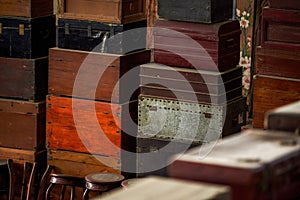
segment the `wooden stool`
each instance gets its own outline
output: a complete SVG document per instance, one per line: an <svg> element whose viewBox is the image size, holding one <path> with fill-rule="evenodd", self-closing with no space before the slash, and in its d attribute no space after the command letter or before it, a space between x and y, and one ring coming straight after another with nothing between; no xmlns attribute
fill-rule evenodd
<svg viewBox="0 0 300 200"><path fill-rule="evenodd" d="M64 199L65 191L67 186L71 187L71 190L70 199L74 199L75 197L75 187L80 187L84 189L85 187L85 181L83 177L79 177L63 174L51 174L50 183L50 184L47 190L46 191L46 196L45 200L51 199L50 198L50 193L53 189L55 185L59 185L63 187L62 188L60 195L60 199Z"/></svg>
<svg viewBox="0 0 300 200"><path fill-rule="evenodd" d="M86 185L85 184L86 187L85 191L83 195L83 200L87 200L89 195L89 191L94 191L99 192L100 195L103 192L105 192L120 186L120 184L124 179L125 177L119 174L111 173L93 173L95 174L90 174L85 177Z"/></svg>

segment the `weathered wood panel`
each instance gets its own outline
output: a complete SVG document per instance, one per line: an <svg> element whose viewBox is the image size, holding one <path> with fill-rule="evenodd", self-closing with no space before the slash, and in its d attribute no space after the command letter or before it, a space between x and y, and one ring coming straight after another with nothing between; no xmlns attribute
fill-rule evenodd
<svg viewBox="0 0 300 200"><path fill-rule="evenodd" d="M288 49L279 49L267 47L263 47L259 46L258 48L257 46L256 57L256 73L262 75L267 75L283 77L290 78L300 79L300 69L299 65L300 59L300 51L298 50L294 50L292 51Z"/></svg>
<svg viewBox="0 0 300 200"><path fill-rule="evenodd" d="M0 80L1 84L0 91L0 96L3 97L28 100L36 101L45 100L48 89L48 57L44 57L36 59L28 59L12 58L0 57Z"/></svg>
<svg viewBox="0 0 300 200"><path fill-rule="evenodd" d="M98 53L92 53L84 51L73 50L57 48L51 48L49 51L49 82L48 86L49 94L67 96L71 96L85 98L95 100L93 99L116 103L128 101L127 96L126 87L132 85L135 87L139 87L139 81L138 74L136 74L137 79L134 79L119 81L122 75L141 64L146 63L150 61L150 51L148 50L141 51L125 55ZM96 74L100 74L99 83L94 82L98 80L91 80L91 77L95 77ZM73 93L75 81L80 87L76 90L81 92ZM132 95L132 99L137 99L137 94L133 93ZM80 69L81 74L77 75ZM137 72L139 70L132 70Z"/></svg>
<svg viewBox="0 0 300 200"><path fill-rule="evenodd" d="M1 132L0 141L0 146L5 147L27 150L40 150L45 148L46 128L45 124L46 120L45 105L46 107L45 101L35 103L27 101L20 101L8 99L0 99L0 128Z"/></svg>
<svg viewBox="0 0 300 200"><path fill-rule="evenodd" d="M253 110L253 128L264 128L264 120L266 112L281 106L291 103L295 101L300 100L300 79L293 79L280 77L260 75L256 75L254 78L254 83Z"/></svg>

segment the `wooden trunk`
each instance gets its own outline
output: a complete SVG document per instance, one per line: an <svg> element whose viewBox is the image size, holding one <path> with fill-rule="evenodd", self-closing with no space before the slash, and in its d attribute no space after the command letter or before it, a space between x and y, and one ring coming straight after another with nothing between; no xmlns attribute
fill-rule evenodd
<svg viewBox="0 0 300 200"><path fill-rule="evenodd" d="M48 56L48 49L55 46L55 15L48 16L35 18L8 17L0 17L0 56L4 57L25 58L36 58Z"/></svg>
<svg viewBox="0 0 300 200"><path fill-rule="evenodd" d="M48 153L48 164L53 165L54 167L54 173L62 173L71 175L76 176L83 177L91 173L102 172L107 172L120 173L120 168L121 166L119 160L111 157L107 157L103 155L100 155L88 153L84 153L68 151L60 150L50 150Z"/></svg>
<svg viewBox="0 0 300 200"><path fill-rule="evenodd" d="M253 128L264 128L264 120L266 112L281 106L291 103L300 99L300 79L292 79L279 77L260 75L256 75L254 78L253 111Z"/></svg>
<svg viewBox="0 0 300 200"><path fill-rule="evenodd" d="M48 96L47 103L47 130L46 139L48 148L52 150L62 150L86 153L90 153L109 157L120 160L121 147L127 144L121 144L129 142L130 144L130 139L123 138L122 134L126 135L128 133L136 135L135 127L127 127L131 124L130 120L137 121L137 102L135 101L125 104L115 104L79 99L64 97Z"/></svg>
<svg viewBox="0 0 300 200"><path fill-rule="evenodd" d="M291 78L300 79L300 67L298 66L300 61L300 51L298 50L293 50L293 51L286 49L276 49L268 47L264 47L258 46L256 52L256 73L262 75L267 75L284 77Z"/></svg>
<svg viewBox="0 0 300 200"><path fill-rule="evenodd" d="M269 111L266 114L265 120L265 124L264 124L266 129L271 130L286 131L293 132L297 134L299 132L300 128L300 100L294 102L280 107Z"/></svg>
<svg viewBox="0 0 300 200"><path fill-rule="evenodd" d="M1 84L0 91L0 96L3 97L36 101L45 100L48 89L48 57L46 57L35 59L26 59L12 58L0 57L0 80Z"/></svg>
<svg viewBox="0 0 300 200"><path fill-rule="evenodd" d="M0 99L0 127L1 133L0 146L25 150L39 150L45 148L45 139L46 135L45 126L45 109L46 109L44 101L35 103L26 101L21 101L9 99Z"/></svg>
<svg viewBox="0 0 300 200"><path fill-rule="evenodd" d="M205 0L201 1L193 0L180 1L168 0L158 0L158 13L159 17L169 20L182 21L194 22L199 23L214 23L227 20L233 18L233 1L229 0Z"/></svg>
<svg viewBox="0 0 300 200"><path fill-rule="evenodd" d="M54 14L53 13L53 1L51 0L0 0L0 15L3 16L27 17L32 18L50 15Z"/></svg>
<svg viewBox="0 0 300 200"><path fill-rule="evenodd" d="M281 48L293 50L300 50L300 39L299 35L300 31L300 10L277 9L265 7L262 11L262 37L261 46L263 47L267 46L271 48Z"/></svg>
<svg viewBox="0 0 300 200"><path fill-rule="evenodd" d="M146 4L145 0L112 0L114 1L108 0L61 0L60 7L60 16L64 18L76 19L93 20L101 22L114 23L120 24L129 22L142 20L146 18Z"/></svg>
<svg viewBox="0 0 300 200"><path fill-rule="evenodd" d="M138 70L136 68L138 65L146 63L150 61L150 50L145 50L124 55L97 53L93 53L84 51L72 50L57 48L51 48L49 51L49 85L48 83L49 94L65 96L70 96L107 101L108 102L118 103L127 101L131 98L137 100L137 96L136 92L130 93L131 86L135 89L137 89L139 85ZM135 69L130 73L131 78L124 78L120 80L121 76L125 74L131 69Z"/></svg>
<svg viewBox="0 0 300 200"><path fill-rule="evenodd" d="M157 177L149 177L142 179L135 179L133 184L124 190L119 189L114 191L101 199L106 200L116 199L121 200L135 199L139 197L151 197L152 199L161 200L187 199L202 199L225 200L230 200L230 189L229 187L213 184L197 183L193 183L188 181L184 181L167 178Z"/></svg>
<svg viewBox="0 0 300 200"><path fill-rule="evenodd" d="M140 74L141 90L141 94L166 98L175 99L196 101L202 103L212 102L217 103L223 103L222 100L227 100L228 101L242 96L242 67L237 67L222 73L203 70L190 69L166 66L154 63L149 63L147 64L141 65ZM193 93L195 96L194 100L192 98ZM222 79L222 77L227 78L229 79ZM226 94L226 97L223 95Z"/></svg>
<svg viewBox="0 0 300 200"><path fill-rule="evenodd" d="M192 143L199 144L213 141L223 136L232 134L240 131L241 125L245 124L246 103L244 98L240 98L225 105L211 105L194 103L179 101L173 101L165 99L146 96L140 96L139 101L138 137L147 137L168 140L174 139L191 142ZM223 130L223 126L227 128Z"/></svg>
<svg viewBox="0 0 300 200"><path fill-rule="evenodd" d="M291 0L284 0L286 1L278 0L267 0L269 1L268 4L269 2L269 7L273 8L286 9L296 10L300 10L300 3L299 1Z"/></svg>
<svg viewBox="0 0 300 200"><path fill-rule="evenodd" d="M222 140L213 146L207 145L195 148L182 155L173 162L168 169L169 175L173 178L227 185L231 187L232 195L233 200L238 200L243 199L247 200L258 199L296 199L300 194L299 188L300 186L299 176L300 156L299 146L300 142L299 136L292 135L284 132L279 132L259 130L254 129ZM201 152L209 152L209 155L201 155Z"/></svg>
<svg viewBox="0 0 300 200"><path fill-rule="evenodd" d="M62 48L89 51L106 53L123 54L133 51L145 49L146 47L146 33L147 21L145 20L124 24L113 24L94 21L82 20L59 18L58 21L58 47Z"/></svg>
<svg viewBox="0 0 300 200"><path fill-rule="evenodd" d="M223 22L211 24L193 23L182 22L162 20L157 20L154 25L154 60L155 62L171 66L219 71L225 71L233 68L238 65L240 56L240 28L238 20L228 20Z"/></svg>

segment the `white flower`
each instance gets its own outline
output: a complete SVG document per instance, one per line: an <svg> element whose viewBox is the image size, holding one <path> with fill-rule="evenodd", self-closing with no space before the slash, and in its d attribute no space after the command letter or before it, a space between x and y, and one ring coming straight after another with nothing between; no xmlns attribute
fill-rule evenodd
<svg viewBox="0 0 300 200"><path fill-rule="evenodd" d="M242 15L245 16L247 15L247 12L245 11L243 11Z"/></svg>
<svg viewBox="0 0 300 200"><path fill-rule="evenodd" d="M238 9L236 9L236 14L239 18L240 16L240 10Z"/></svg>
<svg viewBox="0 0 300 200"><path fill-rule="evenodd" d="M251 79L250 81L250 76L243 76L243 87L247 90L251 89L250 88L250 83Z"/></svg>
<svg viewBox="0 0 300 200"><path fill-rule="evenodd" d="M243 28L247 29L249 25L249 21L247 20L243 17L242 17L240 21L240 26Z"/></svg>

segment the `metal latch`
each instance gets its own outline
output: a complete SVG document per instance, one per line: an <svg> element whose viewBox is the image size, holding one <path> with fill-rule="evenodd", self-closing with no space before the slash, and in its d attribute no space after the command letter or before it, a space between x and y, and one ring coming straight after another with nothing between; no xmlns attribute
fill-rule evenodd
<svg viewBox="0 0 300 200"><path fill-rule="evenodd" d="M68 23L66 23L65 26L65 34L68 35L70 34L70 28Z"/></svg>
<svg viewBox="0 0 300 200"><path fill-rule="evenodd" d="M88 30L88 37L91 37L92 35L92 28L89 24L88 28L87 32Z"/></svg>
<svg viewBox="0 0 300 200"><path fill-rule="evenodd" d="M19 35L24 35L25 33L24 28L24 24L19 24Z"/></svg>

